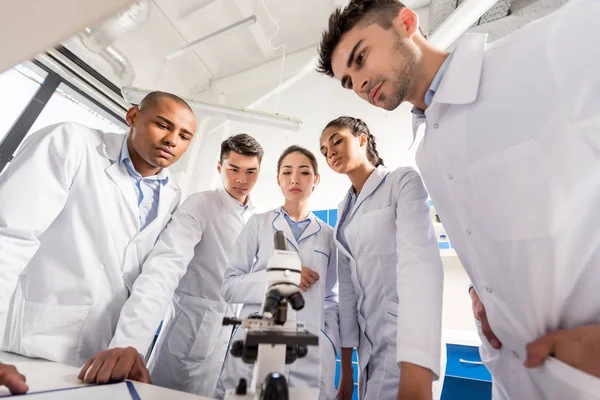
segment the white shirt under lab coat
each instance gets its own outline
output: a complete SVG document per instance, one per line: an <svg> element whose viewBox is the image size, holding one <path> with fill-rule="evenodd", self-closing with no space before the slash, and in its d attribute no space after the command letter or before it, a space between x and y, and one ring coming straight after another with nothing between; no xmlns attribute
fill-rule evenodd
<svg viewBox="0 0 600 400"><path fill-rule="evenodd" d="M223 189L197 193L188 197L175 213L145 265L144 270L151 269L157 271L177 271L178 278L185 274L180 280L149 363L152 383L212 398L226 354L232 327L222 325L223 316L236 316L236 305L226 303L220 293L221 283L237 238L245 224L254 212L253 204L242 205ZM165 306L155 314L156 326L164 314L167 303L160 299Z"/></svg>
<svg viewBox="0 0 600 400"><path fill-rule="evenodd" d="M409 167L390 171L380 165L368 178L351 210L346 210L350 192L340 204L335 235L339 254L340 312L340 326L342 347L358 347L361 398L369 400L384 400L397 398L401 362L408 362L431 370L435 377L443 376L445 369L445 352L441 339L443 272L438 246L429 211L428 196L418 173ZM345 235L350 252L338 240L340 226L345 226ZM434 389L438 398L440 390L437 386Z"/></svg>
<svg viewBox="0 0 600 400"><path fill-rule="evenodd" d="M287 237L289 250L298 252L302 265L319 273L320 279L303 294L305 305L303 309L297 312L289 306L287 316L288 320L304 321L307 331L319 336L318 348L309 345L306 357L286 366L290 387L307 387L320 388L319 398L323 400L335 398L336 392L334 385L336 366L336 355L339 348L338 302L337 283L337 253L333 238L333 229L310 213L310 222L297 242L281 209L276 209L262 214L258 214L251 218L239 237L222 285L223 296L229 302L244 303L240 315L240 319L255 313L260 313L266 290L266 265L274 250L274 235L276 231L283 231ZM220 379L217 394L218 399L223 395L225 390L235 388L240 378L246 378L249 385L252 380L252 365L244 364L241 359L236 359L229 354ZM244 332L238 329L230 342L244 338Z"/></svg>
<svg viewBox="0 0 600 400"><path fill-rule="evenodd" d="M117 159L126 135L100 132L71 122L48 127L28 138L0 178L0 305L6 306L11 295L2 349L12 352L78 366L82 365L92 354L112 346L134 346L143 354L152 339L152 333L146 336L134 326L124 330L116 328L122 308L140 271L140 267L179 202L180 190L171 178L160 190L157 218L140 233L138 204L134 186L126 169Z"/></svg>
<svg viewBox="0 0 600 400"><path fill-rule="evenodd" d="M484 338L481 353L497 384L495 395L500 399L573 399L584 400L600 398L600 380L575 369L551 357L539 368L528 370L523 365L527 343L555 330L600 323L600 297L597 292L600 279L600 231L598 227L598 207L600 199L600 47L593 42L600 34L600 2L596 0L573 0L557 12L491 44L486 44L486 35L466 35L461 39L431 105L426 111L427 127L417 154L417 162L435 206L461 260L485 307L491 327L504 346L495 351Z"/></svg>

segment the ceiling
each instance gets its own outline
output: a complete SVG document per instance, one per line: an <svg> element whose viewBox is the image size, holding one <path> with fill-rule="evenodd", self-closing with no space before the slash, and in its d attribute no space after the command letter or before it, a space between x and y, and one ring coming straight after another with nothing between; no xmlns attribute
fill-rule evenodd
<svg viewBox="0 0 600 400"><path fill-rule="evenodd" d="M348 0L138 0L148 6L147 15L135 29L117 36L111 46L130 65L135 77L133 81L125 84L148 89L166 90L187 98L224 104L235 107L248 107L277 88L279 83L313 70L318 42L331 12L337 7L346 5ZM123 82L105 56L89 50L78 35L63 43L73 52L120 87ZM450 15L458 0L404 0L405 4L417 11L423 30L427 33L430 23L439 24L441 10ZM176 58L167 61L167 56L198 39L251 16L256 16L256 22L208 39ZM506 20L536 4L565 2L567 0L501 0L498 4L510 4L512 15L501 19ZM472 28L482 31L494 21ZM495 23L499 30L507 30L506 25Z"/></svg>

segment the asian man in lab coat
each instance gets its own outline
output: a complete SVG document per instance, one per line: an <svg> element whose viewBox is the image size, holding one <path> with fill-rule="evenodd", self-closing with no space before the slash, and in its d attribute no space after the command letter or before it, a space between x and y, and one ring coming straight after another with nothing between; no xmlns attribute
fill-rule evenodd
<svg viewBox="0 0 600 400"><path fill-rule="evenodd" d="M0 291L1 323L6 319L2 350L77 366L86 363L81 379L90 366L88 382L127 378L150 381L142 358L152 340L153 331L139 333L139 321L122 315L121 309L129 297L145 289L143 284L134 286L143 262L180 201L180 190L167 169L185 153L196 130L196 117L186 102L169 93L153 92L127 112L128 134L106 133L73 123L61 123L44 128L27 139L0 178Z"/></svg>
<svg viewBox="0 0 600 400"><path fill-rule="evenodd" d="M236 315L236 306L226 302L221 295L221 284L237 239L245 224L255 212L250 195L259 175L263 149L255 139L246 134L236 134L222 142L217 167L223 187L190 195L173 216L172 220L160 237L155 248L143 266L144 273L141 277L150 290L130 299L131 304L125 306L124 313L147 328L157 328L163 316L167 313L155 348L150 359L149 368L153 383L162 386L209 397L213 397L226 354L232 328L222 324L223 317ZM156 297L156 293L170 294Z"/></svg>
<svg viewBox="0 0 600 400"><path fill-rule="evenodd" d="M352 0L344 10L335 10L320 45L319 71L340 80L342 85L377 107L392 111L405 101L413 103L414 135L419 124L426 122L426 129L415 158L426 185L486 313L479 313L493 345L485 339L480 353L494 377L494 396L498 399L600 399L600 299L597 289L600 278L600 232L597 228L597 208L600 201L600 47L594 41L600 34L600 0L572 0L558 11L494 43L487 43L485 34L467 34L460 38L452 55L434 48L420 33L418 15L397 0Z"/></svg>

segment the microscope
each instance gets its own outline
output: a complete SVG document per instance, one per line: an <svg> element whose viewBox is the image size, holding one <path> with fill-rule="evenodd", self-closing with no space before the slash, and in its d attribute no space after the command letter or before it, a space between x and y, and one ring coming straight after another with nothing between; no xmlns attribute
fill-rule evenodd
<svg viewBox="0 0 600 400"><path fill-rule="evenodd" d="M287 240L283 231L277 231L274 236L275 250L268 262L266 270L267 290L262 307L262 314L250 316L243 320L225 317L222 325L241 325L240 328L246 330L245 340L239 340L232 343L230 351L231 356L241 358L243 362L254 365L252 383L248 389L246 379L240 378L237 388L228 390L225 395L225 400L304 400L317 399L318 393L317 388L289 388L285 376L285 365L290 364L307 355L309 345L318 346L318 337L308 332L296 321L287 321L288 306L299 312L304 306L304 299L299 287L301 280L301 262L296 252L288 251Z"/></svg>

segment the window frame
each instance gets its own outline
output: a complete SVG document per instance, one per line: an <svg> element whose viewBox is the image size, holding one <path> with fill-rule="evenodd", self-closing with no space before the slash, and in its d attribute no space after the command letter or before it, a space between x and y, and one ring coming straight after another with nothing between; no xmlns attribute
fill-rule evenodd
<svg viewBox="0 0 600 400"><path fill-rule="evenodd" d="M123 114L119 115L112 110L100 103L87 93L39 61L37 60L32 60L33 64L47 72L47 75L43 82L29 102L21 112L19 116L9 130L0 144L0 173L12 159L14 154L35 122L46 106L50 99L61 84L65 85L75 92L83 97L92 104L111 116L117 121L126 126L125 114L126 110L123 110Z"/></svg>

